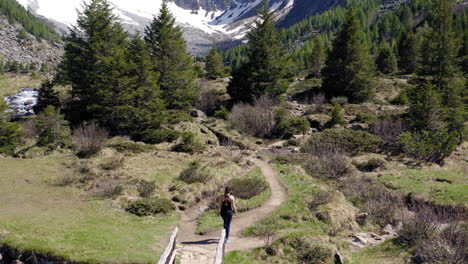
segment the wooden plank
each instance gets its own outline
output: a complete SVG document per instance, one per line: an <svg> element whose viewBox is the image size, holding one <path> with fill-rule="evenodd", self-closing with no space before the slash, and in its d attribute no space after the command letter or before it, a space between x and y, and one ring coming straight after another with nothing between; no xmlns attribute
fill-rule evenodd
<svg viewBox="0 0 468 264"><path fill-rule="evenodd" d="M224 263L225 245L225 241L226 233L224 228L221 233L220 240L219 240L216 254L214 264L222 264Z"/></svg>
<svg viewBox="0 0 468 264"><path fill-rule="evenodd" d="M168 244L159 261L158 264L170 264L173 254L175 258L174 250L175 252L176 243L176 239L179 228L177 227L175 227L172 233Z"/></svg>

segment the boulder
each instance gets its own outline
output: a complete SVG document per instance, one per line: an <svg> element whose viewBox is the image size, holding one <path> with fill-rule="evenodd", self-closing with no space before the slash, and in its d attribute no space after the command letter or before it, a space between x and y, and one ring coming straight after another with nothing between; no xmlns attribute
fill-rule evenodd
<svg viewBox="0 0 468 264"><path fill-rule="evenodd" d="M388 224L382 229L382 233L385 235L396 235L396 232L393 227L389 224Z"/></svg>
<svg viewBox="0 0 468 264"><path fill-rule="evenodd" d="M203 111L196 109L195 109L191 111L190 114L192 117L199 118L206 118L207 116Z"/></svg>
<svg viewBox="0 0 468 264"><path fill-rule="evenodd" d="M352 236L354 238L353 242L360 243L358 244L366 245L368 242L366 238L361 234L356 234Z"/></svg>
<svg viewBox="0 0 468 264"><path fill-rule="evenodd" d="M263 141L261 140L257 140L256 143L258 145L262 145L263 143Z"/></svg>
<svg viewBox="0 0 468 264"><path fill-rule="evenodd" d="M344 258L341 254L340 252L336 252L334 257L335 261L334 263L337 264L344 264L345 262L344 263Z"/></svg>
<svg viewBox="0 0 468 264"><path fill-rule="evenodd" d="M356 222L360 225L364 225L366 222L368 215L368 213L361 213L357 215L356 216Z"/></svg>

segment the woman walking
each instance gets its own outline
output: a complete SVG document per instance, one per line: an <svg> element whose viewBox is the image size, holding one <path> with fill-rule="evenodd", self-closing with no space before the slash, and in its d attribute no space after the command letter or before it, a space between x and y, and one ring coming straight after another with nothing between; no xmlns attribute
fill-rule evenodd
<svg viewBox="0 0 468 264"><path fill-rule="evenodd" d="M230 242L229 238L230 230L230 225L232 220L233 214L237 214L237 210L235 204L234 196L231 195L231 188L226 186L224 195L221 200L220 212L219 213L223 219L224 223L224 228L226 232L226 238L225 242L228 243Z"/></svg>

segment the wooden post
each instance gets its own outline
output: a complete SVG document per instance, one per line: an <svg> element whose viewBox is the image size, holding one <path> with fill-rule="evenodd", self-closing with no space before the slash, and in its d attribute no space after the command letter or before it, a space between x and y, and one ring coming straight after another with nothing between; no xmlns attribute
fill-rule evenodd
<svg viewBox="0 0 468 264"><path fill-rule="evenodd" d="M175 227L172 233L168 244L159 261L158 264L172 264L175 262L176 246L176 239L179 227Z"/></svg>
<svg viewBox="0 0 468 264"><path fill-rule="evenodd" d="M224 228L221 233L220 240L219 240L216 254L214 264L223 264L224 262L225 248L225 244L226 232Z"/></svg>

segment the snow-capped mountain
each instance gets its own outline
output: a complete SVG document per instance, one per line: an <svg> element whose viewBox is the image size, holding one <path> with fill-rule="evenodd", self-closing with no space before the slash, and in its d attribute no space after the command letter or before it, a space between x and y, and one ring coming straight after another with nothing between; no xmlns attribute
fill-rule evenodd
<svg viewBox="0 0 468 264"><path fill-rule="evenodd" d="M245 35L246 25L255 20L256 11L263 0L169 0L168 5L171 11L175 15L177 22L185 29L185 36L190 47L194 53L204 53L213 42L226 41L236 39L240 39ZM83 0L16 0L21 4L37 15L53 22L63 32L77 21L77 10L82 9ZM115 12L130 31L141 31L158 12L163 0L109 0ZM277 12L278 17L285 17L292 11L297 13L296 5L302 9L304 5L316 6L319 2L321 7L326 6L330 7L336 2L345 0L269 0L271 8ZM300 17L305 17L312 14L301 12ZM299 21L300 19L296 15L293 19ZM313 10L314 12L323 11L321 10Z"/></svg>

